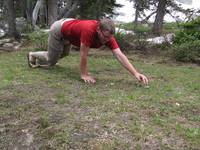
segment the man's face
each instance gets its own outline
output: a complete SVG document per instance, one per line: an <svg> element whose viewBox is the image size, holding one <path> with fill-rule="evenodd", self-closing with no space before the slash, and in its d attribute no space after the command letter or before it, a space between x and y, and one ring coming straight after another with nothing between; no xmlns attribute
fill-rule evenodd
<svg viewBox="0 0 200 150"><path fill-rule="evenodd" d="M111 35L110 32L106 30L100 30L99 28L98 32L98 36L100 40L100 41L102 44L106 44L110 39L112 37L112 33Z"/></svg>

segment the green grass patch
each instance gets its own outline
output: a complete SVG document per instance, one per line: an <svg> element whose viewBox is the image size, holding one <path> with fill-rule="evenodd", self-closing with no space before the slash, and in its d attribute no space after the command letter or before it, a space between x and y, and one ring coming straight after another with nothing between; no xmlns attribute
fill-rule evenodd
<svg viewBox="0 0 200 150"><path fill-rule="evenodd" d="M19 147L26 145L25 149L31 148L37 145L36 149L122 149L197 149L200 147L199 128L200 121L199 117L200 113L200 70L198 66L188 64L184 65L169 63L160 63L159 58L143 58L131 55L128 56L136 68L149 77L150 81L149 87L144 87L124 70L110 52L102 51L104 52L92 51L89 56L88 65L90 73L96 78L97 82L95 85L89 85L80 80L79 69L79 52L73 52L67 57L59 61L59 64L49 69L36 68L36 69L29 68L26 61L26 54L31 49L25 48L17 52L0 54L0 78L1 82L0 87L0 148L7 149L12 146L9 141L14 141Z"/></svg>

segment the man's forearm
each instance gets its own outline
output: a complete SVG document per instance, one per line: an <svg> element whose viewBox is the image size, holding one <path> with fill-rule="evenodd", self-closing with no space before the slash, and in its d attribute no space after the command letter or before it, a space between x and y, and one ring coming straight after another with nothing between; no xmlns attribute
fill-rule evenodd
<svg viewBox="0 0 200 150"><path fill-rule="evenodd" d="M87 69L87 59L86 58L82 58L81 56L80 61L80 71L81 77L83 75L87 75L88 74Z"/></svg>
<svg viewBox="0 0 200 150"><path fill-rule="evenodd" d="M114 54L118 60L131 74L135 76L136 72L137 74L138 72L134 67L129 61L127 57L121 52L120 51L115 53Z"/></svg>
<svg viewBox="0 0 200 150"><path fill-rule="evenodd" d="M88 75L87 68L87 57L89 49L90 48L81 43L80 52L80 72L81 76L84 75Z"/></svg>
<svg viewBox="0 0 200 150"><path fill-rule="evenodd" d="M138 72L128 60L126 56L124 55L120 55L122 56L118 56L118 59L125 68L133 75L135 75L137 72L138 74Z"/></svg>

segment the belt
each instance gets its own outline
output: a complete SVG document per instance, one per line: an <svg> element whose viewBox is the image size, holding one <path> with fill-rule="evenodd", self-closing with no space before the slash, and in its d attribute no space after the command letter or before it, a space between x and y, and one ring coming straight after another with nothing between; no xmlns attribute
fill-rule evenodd
<svg viewBox="0 0 200 150"><path fill-rule="evenodd" d="M61 27L64 23L64 22L68 21L75 20L74 18L64 18L63 20L62 18Z"/></svg>

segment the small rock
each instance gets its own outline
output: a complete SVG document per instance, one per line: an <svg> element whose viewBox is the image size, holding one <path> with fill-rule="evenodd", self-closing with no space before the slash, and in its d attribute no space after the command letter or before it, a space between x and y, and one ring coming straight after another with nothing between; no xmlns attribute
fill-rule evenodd
<svg viewBox="0 0 200 150"><path fill-rule="evenodd" d="M180 104L176 102L176 106L180 106Z"/></svg>
<svg viewBox="0 0 200 150"><path fill-rule="evenodd" d="M15 45L19 45L20 43L16 41L14 41L13 44Z"/></svg>
<svg viewBox="0 0 200 150"><path fill-rule="evenodd" d="M6 43L2 45L4 46L2 47L10 48L14 46L14 44L12 43Z"/></svg>
<svg viewBox="0 0 200 150"><path fill-rule="evenodd" d="M0 45L4 44L5 43L11 42L11 39L1 39L0 41Z"/></svg>
<svg viewBox="0 0 200 150"><path fill-rule="evenodd" d="M24 145L29 146L33 143L34 138L32 134L28 132L30 131L27 129L23 129L22 132L26 134L26 137L24 142L23 140L24 144Z"/></svg>
<svg viewBox="0 0 200 150"><path fill-rule="evenodd" d="M15 50L16 50L20 48L21 44L19 44L13 47Z"/></svg>
<svg viewBox="0 0 200 150"><path fill-rule="evenodd" d="M6 131L6 128L4 127L0 127L0 133L2 133Z"/></svg>
<svg viewBox="0 0 200 150"><path fill-rule="evenodd" d="M0 29L0 38L5 36L5 31L2 29Z"/></svg>

